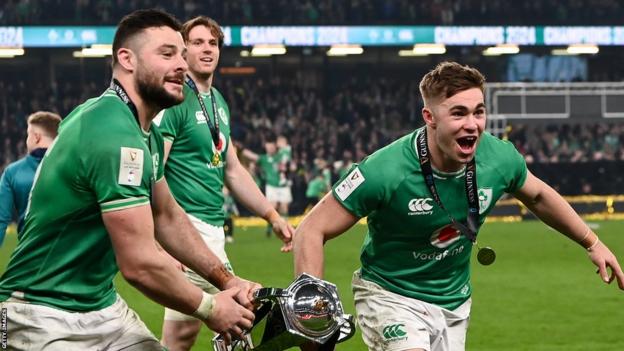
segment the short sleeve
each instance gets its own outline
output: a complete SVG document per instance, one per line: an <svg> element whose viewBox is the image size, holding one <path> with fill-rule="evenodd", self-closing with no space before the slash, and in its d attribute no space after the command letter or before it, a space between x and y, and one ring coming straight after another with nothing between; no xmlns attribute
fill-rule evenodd
<svg viewBox="0 0 624 351"><path fill-rule="evenodd" d="M168 141L173 143L180 133L181 129L183 114L180 108L185 103L180 104L173 107L163 110L158 114L154 120L154 123L157 127L161 133L164 139Z"/></svg>
<svg viewBox="0 0 624 351"><path fill-rule="evenodd" d="M526 180L528 171L525 159L517 150L514 145L507 141L504 141L506 149L507 157L504 158L506 166L501 168L505 173L504 175L508 185L504 192L513 193L520 189L524 184Z"/></svg>
<svg viewBox="0 0 624 351"><path fill-rule="evenodd" d="M155 178L156 182L160 181L164 179L165 173L164 161L163 163L164 155L164 138L158 128L153 128L153 132L152 130L154 141L156 154L153 156L152 161L157 163L154 168L156 172Z"/></svg>
<svg viewBox="0 0 624 351"><path fill-rule="evenodd" d="M102 212L108 212L149 204L149 199L153 177L152 158L140 139L136 140L129 138L120 137L116 139L108 139L100 138L98 143L94 141L92 151L81 158L83 175L81 179L94 194Z"/></svg>
<svg viewBox="0 0 624 351"><path fill-rule="evenodd" d="M351 168L332 188L332 192L337 201L341 203L348 211L358 217L365 217L381 206L387 193L387 188L382 176L379 171L374 169L374 165L371 165L370 158L366 158L361 164L354 164Z"/></svg>

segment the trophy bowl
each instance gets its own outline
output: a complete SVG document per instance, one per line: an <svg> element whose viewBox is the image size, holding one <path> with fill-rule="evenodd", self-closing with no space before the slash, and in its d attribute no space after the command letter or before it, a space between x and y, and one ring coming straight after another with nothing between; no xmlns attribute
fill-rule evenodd
<svg viewBox="0 0 624 351"><path fill-rule="evenodd" d="M346 340L353 336L355 329L352 316L344 313L335 285L304 273L299 276L287 289L271 288L262 288L254 293L254 301L258 307L255 312L256 316L252 330L246 334L244 340L234 340L231 345L226 345L222 337L218 336L213 339L214 351L263 350L279 351L311 341L324 346L324 350L333 350L333 345Z"/></svg>
<svg viewBox="0 0 624 351"><path fill-rule="evenodd" d="M285 317L292 327L299 332L301 336L314 339L317 342L322 343L339 329L343 320L342 316L343 312L342 307L334 284L326 282L319 284L316 278L312 279L306 274L303 279L297 279L289 288L289 295L284 303L283 311L291 311Z"/></svg>

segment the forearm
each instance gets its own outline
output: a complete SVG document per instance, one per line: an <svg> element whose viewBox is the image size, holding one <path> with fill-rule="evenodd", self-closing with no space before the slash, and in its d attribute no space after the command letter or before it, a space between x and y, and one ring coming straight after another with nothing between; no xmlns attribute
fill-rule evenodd
<svg viewBox="0 0 624 351"><path fill-rule="evenodd" d="M322 233L310 231L306 231L304 227L304 231L299 229L295 232L293 250L295 266L295 274L298 275L303 273L307 273L318 278L322 278L324 274L324 245ZM298 228L303 228L303 224Z"/></svg>
<svg viewBox="0 0 624 351"><path fill-rule="evenodd" d="M234 277L226 268L219 259L207 246L197 231L179 205L175 202L169 206L168 211L159 215L154 218L156 226L156 238L165 250L172 256L185 266L189 267L194 271L222 290L226 285L228 281Z"/></svg>
<svg viewBox="0 0 624 351"><path fill-rule="evenodd" d="M593 241L593 236L595 235L579 215L574 210L566 200L562 197L553 189L547 186L540 194L533 199L524 203L537 217L545 223L576 242L587 248Z"/></svg>
<svg viewBox="0 0 624 351"><path fill-rule="evenodd" d="M198 288L190 283L184 276L182 272L170 264L170 260L162 253L158 250L154 250L138 265L127 270L122 270L125 279L133 286L154 301L162 305L186 314L192 314L198 307L202 298L202 291Z"/></svg>
<svg viewBox="0 0 624 351"><path fill-rule="evenodd" d="M270 221L272 212L277 213L260 190L249 173L239 164L233 169L228 169L225 180L228 187L236 200L240 202L243 206L258 216Z"/></svg>

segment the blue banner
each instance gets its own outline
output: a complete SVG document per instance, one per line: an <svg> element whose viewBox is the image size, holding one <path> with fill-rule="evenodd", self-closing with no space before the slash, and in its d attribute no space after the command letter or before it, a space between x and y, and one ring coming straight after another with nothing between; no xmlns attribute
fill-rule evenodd
<svg viewBox="0 0 624 351"><path fill-rule="evenodd" d="M550 26L224 26L225 44L229 46L250 46L258 44L282 44L288 46L327 46L335 44L354 44L366 46L408 46L420 43L436 43L448 45L488 45L505 44L557 46L583 43L601 45L624 45L624 26L576 26L572 27ZM116 28L112 26L14 26L0 28L0 47L83 47L95 44L112 44Z"/></svg>

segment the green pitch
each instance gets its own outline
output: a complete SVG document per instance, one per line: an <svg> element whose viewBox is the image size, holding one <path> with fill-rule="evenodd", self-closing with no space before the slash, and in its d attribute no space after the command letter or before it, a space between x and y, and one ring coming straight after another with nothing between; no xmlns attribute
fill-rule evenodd
<svg viewBox="0 0 624 351"><path fill-rule="evenodd" d="M624 340L621 336L624 319L624 292L601 282L582 248L538 222L487 223L480 234L480 244L494 247L498 258L492 266L482 267L475 262L473 266L473 306L467 348L474 351L502 350L561 351L579 350L624 351ZM261 282L266 286L286 287L293 279L292 255L279 253L279 240L265 238L264 228L236 229L235 243L227 246L230 258L238 275ZM326 279L336 283L347 311L353 314L353 304L349 285L352 272L358 267L358 254L366 227L359 226L326 245ZM156 335L160 335L163 309L148 300L121 279L117 279L117 288ZM624 263L624 222L596 222L599 227L595 230ZM4 270L11 251L15 244L15 234L10 234L0 250L0 270ZM349 341L339 345L337 350L366 350L359 333ZM211 350L209 333L204 329L194 350Z"/></svg>

